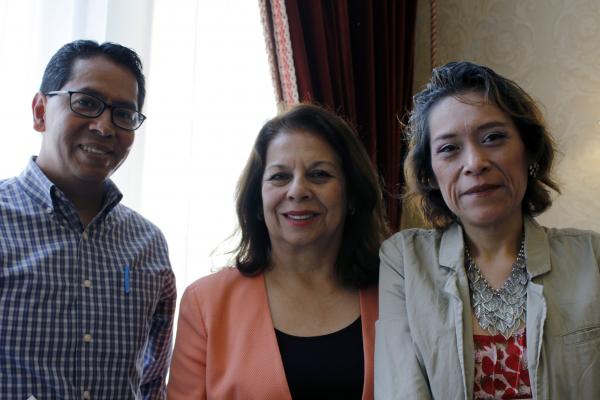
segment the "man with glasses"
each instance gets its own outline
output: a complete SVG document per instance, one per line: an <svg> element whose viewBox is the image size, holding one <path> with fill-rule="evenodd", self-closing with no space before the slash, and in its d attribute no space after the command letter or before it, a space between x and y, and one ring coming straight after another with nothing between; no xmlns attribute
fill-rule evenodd
<svg viewBox="0 0 600 400"><path fill-rule="evenodd" d="M165 397L165 377L169 361L176 288L164 238L157 227L120 203L122 195L109 178L127 157L137 130L146 118L141 112L145 96L145 83L140 60L135 52L118 44L75 41L64 46L53 56L46 68L40 89L32 103L34 129L43 135L39 156L32 158L20 176L0 182L0 399L159 399Z"/></svg>

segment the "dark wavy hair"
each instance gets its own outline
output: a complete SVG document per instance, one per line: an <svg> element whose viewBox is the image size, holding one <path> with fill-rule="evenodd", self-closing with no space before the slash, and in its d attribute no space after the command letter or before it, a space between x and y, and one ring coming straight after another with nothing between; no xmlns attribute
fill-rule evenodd
<svg viewBox="0 0 600 400"><path fill-rule="evenodd" d="M555 146L554 141L545 124L542 114L534 100L520 87L514 82L503 77L487 67L468 62L463 61L449 63L433 70L432 77L423 90L413 97L413 108L410 114L407 129L407 134L410 141L409 150L405 164L405 173L408 185L407 198L418 203L425 219L436 229L443 229L457 219L447 206L438 187L431 164L429 116L432 109L439 101L449 96L458 96L470 92L481 93L485 100L495 105L509 117L515 125L524 144L529 164L537 163L539 169L534 177L528 175L527 187L522 203L523 215L534 216L546 210L552 203L549 188L560 193L559 187L551 175L552 166L555 154Z"/></svg>
<svg viewBox="0 0 600 400"><path fill-rule="evenodd" d="M267 150L272 140L281 133L298 131L307 132L317 135L329 143L341 161L346 187L348 203L352 205L353 212L346 213L342 241L335 268L336 275L344 286L359 288L376 283L378 278L378 249L388 232L383 205L382 194L377 174L366 151L351 126L341 118L318 106L300 103L282 114L266 122L259 133L247 163L239 180L236 195L236 207L241 237L240 242L236 249L236 266L243 275L252 276L260 273L269 267L271 244L267 227L262 217L263 207L261 191Z"/></svg>
<svg viewBox="0 0 600 400"><path fill-rule="evenodd" d="M142 110L145 99L145 78L142 71L142 63L136 52L131 49L115 43L107 42L100 44L94 41L88 40L77 40L66 44L59 49L51 58L46 67L42 80L40 88L40 92L44 94L53 91L61 90L66 83L72 78L72 68L76 59L88 59L97 56L105 57L113 62L126 68L132 72L136 79L138 86L138 110Z"/></svg>

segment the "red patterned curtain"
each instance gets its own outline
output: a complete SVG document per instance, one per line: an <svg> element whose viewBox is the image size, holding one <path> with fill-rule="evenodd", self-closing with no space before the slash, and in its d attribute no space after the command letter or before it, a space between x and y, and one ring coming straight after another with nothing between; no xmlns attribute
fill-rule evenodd
<svg viewBox="0 0 600 400"><path fill-rule="evenodd" d="M396 229L400 226L401 202L398 197L403 185L402 165L404 146L400 124L410 106L412 94L416 0L259 0L270 58L277 99L281 106L307 100L316 102L345 116L354 123L385 184L387 213L391 227Z"/></svg>

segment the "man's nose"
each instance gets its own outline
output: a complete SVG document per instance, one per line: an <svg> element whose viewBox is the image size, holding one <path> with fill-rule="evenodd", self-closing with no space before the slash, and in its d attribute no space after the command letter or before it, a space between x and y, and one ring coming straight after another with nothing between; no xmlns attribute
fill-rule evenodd
<svg viewBox="0 0 600 400"><path fill-rule="evenodd" d="M98 117L92 119L90 125L90 129L95 133L103 137L110 137L115 135L116 129L112 122L111 113L111 109L107 106Z"/></svg>

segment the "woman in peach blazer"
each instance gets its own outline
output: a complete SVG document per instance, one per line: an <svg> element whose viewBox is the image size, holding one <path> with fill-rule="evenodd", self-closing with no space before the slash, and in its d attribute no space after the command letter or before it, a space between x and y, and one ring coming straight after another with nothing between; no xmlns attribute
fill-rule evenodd
<svg viewBox="0 0 600 400"><path fill-rule="evenodd" d="M168 399L311 399L320 398L373 399L373 363L374 325L377 315L378 249L387 232L378 180L368 156L349 125L340 118L316 106L299 105L266 123L259 134L237 189L237 209L241 238L236 257L236 268L227 268L197 281L187 289L181 301L177 337L170 374Z"/></svg>

